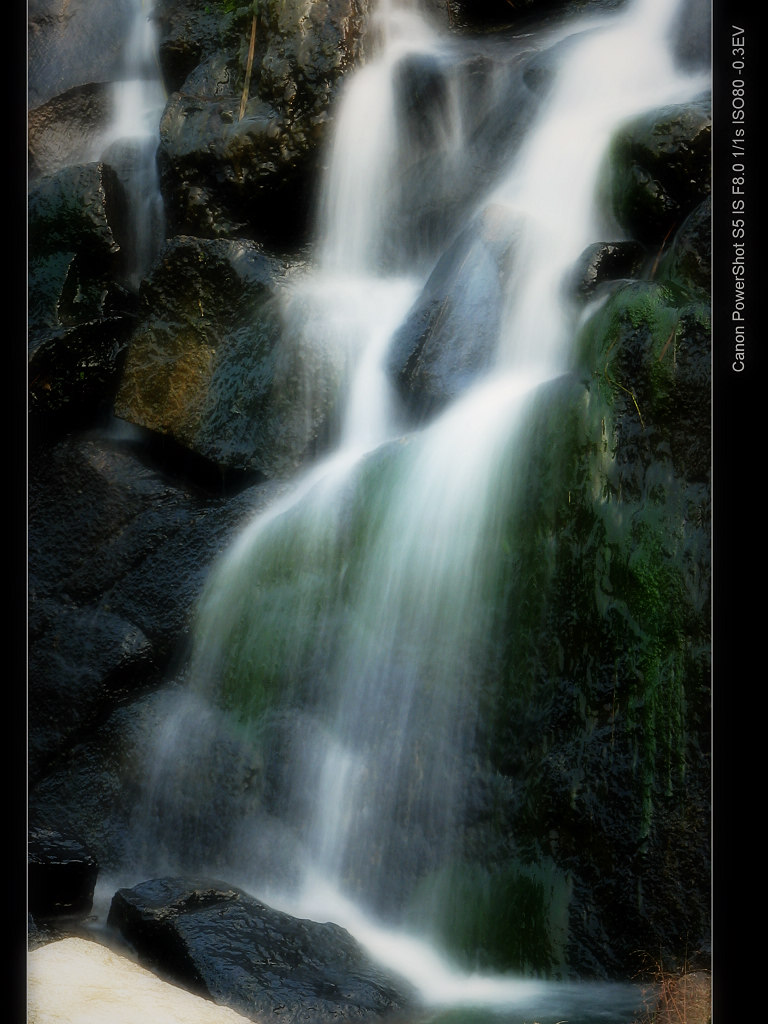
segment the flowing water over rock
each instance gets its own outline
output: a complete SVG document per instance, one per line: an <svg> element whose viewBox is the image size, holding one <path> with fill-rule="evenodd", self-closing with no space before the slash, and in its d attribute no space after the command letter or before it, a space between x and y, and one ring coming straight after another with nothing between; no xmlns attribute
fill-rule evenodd
<svg viewBox="0 0 768 1024"><path fill-rule="evenodd" d="M144 823L155 862L225 873L269 903L316 920L337 920L419 988L427 1005L447 1021L614 1021L638 1004L638 992L619 986L578 986L474 971L449 959L436 921L459 893L445 892L452 865L465 856L477 822L491 817L500 782L484 765L486 681L496 670L503 630L496 605L505 585L500 554L515 543L520 496L525 492L534 416L542 392L570 370L580 311L565 291L566 278L586 246L618 232L600 199L601 170L610 137L622 121L646 109L690 99L708 83L678 75L664 43L674 6L663 0L635 0L618 14L574 22L509 42L509 62L484 79L483 107L467 95L465 42L442 39L414 8L380 5L378 53L349 83L342 102L319 224L317 265L286 290L284 312L307 346L335 346L346 378L334 453L296 479L285 497L251 522L213 570L201 603L189 684L158 745ZM435 281L441 258L450 247L463 271L450 291L452 328L442 337L458 367L442 409L415 418L396 389L390 360L395 335ZM486 115L496 117L505 82L520 55L556 47L561 57L544 95L519 95L533 110L525 141L483 182L473 166L472 142ZM415 153L396 87L406 73L417 76L437 113L427 151ZM568 878L532 879L548 888L551 932L568 901ZM489 273L496 284L496 306L488 301ZM555 942L554 975L566 956ZM227 774L229 789L223 793L217 772Z"/></svg>
<svg viewBox="0 0 768 1024"><path fill-rule="evenodd" d="M116 168L126 190L129 208L130 237L126 239L128 258L125 270L126 284L136 292L164 238L163 202L159 189L155 156L159 139L158 128L160 117L166 98L157 63L157 47L151 0L134 0L133 20L123 59L124 65L123 76L112 85L112 113L102 158Z"/></svg>

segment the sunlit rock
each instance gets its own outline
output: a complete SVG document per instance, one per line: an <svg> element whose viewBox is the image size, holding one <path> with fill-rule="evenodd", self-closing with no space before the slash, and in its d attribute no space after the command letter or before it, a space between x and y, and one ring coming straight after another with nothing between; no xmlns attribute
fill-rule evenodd
<svg viewBox="0 0 768 1024"><path fill-rule="evenodd" d="M69 937L42 946L29 954L27 964L27 1019L30 1024L100 1024L135 1024L142 1020L150 1020L157 1024L247 1024L259 1019L252 1016L244 1016L225 1006L221 1006L161 979L132 960L97 942L79 938Z"/></svg>
<svg viewBox="0 0 768 1024"><path fill-rule="evenodd" d="M168 243L147 281L142 296L144 316L131 340L115 405L116 416L171 439L224 472L265 477L278 476L299 465L319 441L336 400L338 357L320 342L311 352L299 353L297 338L284 330L278 295L286 268L252 242L179 237Z"/></svg>

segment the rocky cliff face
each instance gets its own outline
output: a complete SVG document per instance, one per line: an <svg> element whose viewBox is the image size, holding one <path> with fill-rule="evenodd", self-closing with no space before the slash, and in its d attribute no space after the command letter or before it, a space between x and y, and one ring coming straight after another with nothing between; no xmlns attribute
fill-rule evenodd
<svg viewBox="0 0 768 1024"><path fill-rule="evenodd" d="M300 351L276 300L310 258L314 203L343 77L365 59L371 11L366 0L293 0L245 6L216 0L158 0L159 69L168 97L159 127L159 183L167 218L166 239L136 290L125 279L128 202L115 156L100 151L131 5L80 3L30 5L29 628L30 817L35 826L79 837L105 869L118 870L135 855L135 816L148 747L182 676L194 611L209 569L248 516L276 499L290 475L325 451L335 428L342 368L330 350ZM485 963L548 970L564 957L576 974L632 974L636 949L661 947L671 962L705 941L708 923L709 661L709 96L658 111L627 124L612 148L605 189L628 241L600 240L573 280L574 294L605 300L582 327L574 371L541 401L535 468L522 507L511 507L496 610L502 638L483 684L482 797L466 824L466 850L438 884L467 892L466 915L442 922L457 952L480 948ZM483 367L512 253L499 245L493 214L437 251L435 270L393 345L389 369L413 423L422 423L463 390ZM432 3L433 14L447 30L482 35L484 45L462 73L483 92L509 30L509 4ZM215 746L210 783L231 812L263 768L231 737ZM482 309L462 307L456 277L469 250L483 252L494 271ZM515 56L509 78L533 106L546 91L548 53L535 51ZM403 94L417 86L424 102L403 111L413 124L441 94L440 69L413 66L403 70ZM505 103L472 139L478 160L496 144L515 145L516 129L499 129ZM566 942L552 928L547 886L571 904ZM517 946L509 921L527 915L537 942ZM477 334L469 357L452 346L471 322ZM550 14L564 5L529 3L522 13ZM444 204L462 210L467 196L452 187Z"/></svg>

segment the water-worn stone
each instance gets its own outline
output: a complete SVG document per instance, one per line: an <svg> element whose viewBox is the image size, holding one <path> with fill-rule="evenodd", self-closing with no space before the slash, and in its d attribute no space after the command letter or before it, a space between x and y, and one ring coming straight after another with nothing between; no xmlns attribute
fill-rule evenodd
<svg viewBox="0 0 768 1024"><path fill-rule="evenodd" d="M251 6L218 12L218 42L211 22L210 5L186 0L177 19L174 3L163 3L159 13L161 29L160 52L167 84L174 86L160 124L159 170L171 233L216 237L243 237L285 242L307 237L318 162L327 140L331 106L344 73L362 58L367 0L319 0L257 6L253 57L245 110L241 114L250 39L254 24Z"/></svg>
<svg viewBox="0 0 768 1024"><path fill-rule="evenodd" d="M111 112L110 84L118 79L122 70L125 41L129 36L135 6L132 0L117 0L107 5L95 0L33 0L27 5L28 27L28 140L30 181L93 157L100 149L106 136Z"/></svg>
<svg viewBox="0 0 768 1024"><path fill-rule="evenodd" d="M107 717L116 704L130 698L151 684L190 629L193 610L211 562L241 521L270 493L270 488L248 489L229 499L171 480L159 465L147 466L148 449L136 442L113 436L70 438L32 453L29 469L28 570L29 591L28 734L30 779L36 783L43 768Z"/></svg>
<svg viewBox="0 0 768 1024"><path fill-rule="evenodd" d="M30 779L35 780L44 766L79 735L86 733L128 692L147 682L152 670L152 644L136 625L99 607L72 607L64 603L49 602L34 608L31 616L35 624L35 639L30 652L28 679L29 701L34 710L29 717L28 742Z"/></svg>
<svg viewBox="0 0 768 1024"><path fill-rule="evenodd" d="M55 173L70 165L80 163L85 155L99 152L106 138L112 103L111 89L109 83L91 83L75 87L53 97L28 112L28 170L30 182L36 181L39 177Z"/></svg>
<svg viewBox="0 0 768 1024"><path fill-rule="evenodd" d="M57 924L64 920L71 921L83 920L91 911L95 886L99 870L98 862L82 842L71 836L63 834L54 829L32 826L28 841L28 911L37 924Z"/></svg>
<svg viewBox="0 0 768 1024"><path fill-rule="evenodd" d="M90 255L93 259L108 260L121 251L121 238L125 231L125 197L117 177L113 170L102 162L93 162L70 166L38 180L29 192L28 235L31 252L43 256L54 252L69 251Z"/></svg>
<svg viewBox="0 0 768 1024"><path fill-rule="evenodd" d="M491 205L471 223L439 260L414 306L392 339L388 363L401 397L417 418L428 417L462 392L490 366L494 356L506 287L513 267L518 218L502 206Z"/></svg>
<svg viewBox="0 0 768 1024"><path fill-rule="evenodd" d="M258 1020L260 1015L270 1013L290 1022L378 1018L406 1008L411 998L406 984L390 978L370 960L356 941L338 925L297 919L267 906L240 889L212 879L160 878L118 891L113 898L107 923L135 950L140 962L195 991Z"/></svg>
<svg viewBox="0 0 768 1024"><path fill-rule="evenodd" d="M618 221L636 240L660 247L685 219L709 194L711 185L711 94L706 92L693 102L672 105L651 111L631 120L618 133L612 143L610 156L613 208Z"/></svg>
<svg viewBox="0 0 768 1024"><path fill-rule="evenodd" d="M248 240L177 238L169 241L145 283L142 299L145 314L131 340L115 405L116 416L171 439L226 474L262 479L285 475L310 456L321 442L335 410L343 367L341 354L321 339L302 347L301 338L284 329L280 295L291 270Z"/></svg>
<svg viewBox="0 0 768 1024"><path fill-rule="evenodd" d="M712 211L711 200L708 196L686 219L676 233L667 255L660 264L659 277L668 281L677 287L701 295L703 299L708 300L711 286ZM740 225L734 225L737 231Z"/></svg>
<svg viewBox="0 0 768 1024"><path fill-rule="evenodd" d="M39 178L30 189L28 223L29 252L28 273L30 296L28 312L29 339L30 423L33 434L63 427L83 427L106 415L113 398L128 334L132 328L135 300L120 282L123 265L123 241L126 234L126 203L124 190L113 169L100 161L69 166L55 173Z"/></svg>
<svg viewBox="0 0 768 1024"><path fill-rule="evenodd" d="M579 298L589 298L601 284L611 281L638 276L647 258L646 248L639 243L638 242L597 242L587 248L577 262L572 275L572 285Z"/></svg>
<svg viewBox="0 0 768 1024"><path fill-rule="evenodd" d="M224 715L185 694L186 677L166 675L166 686L118 703L98 724L69 745L42 775L30 780L29 816L32 827L76 834L97 860L103 874L123 876L128 864L133 877L142 866L148 877L166 870L167 856L179 871L228 871L238 858L233 853L249 813L262 800L263 772L258 753L238 736ZM190 764L179 756L179 746L174 740L176 727L184 730L183 737L192 743L202 771L196 776L194 789L187 784ZM156 786L156 773L161 767L164 785ZM164 827L171 824L171 844ZM98 907L102 922L107 909Z"/></svg>

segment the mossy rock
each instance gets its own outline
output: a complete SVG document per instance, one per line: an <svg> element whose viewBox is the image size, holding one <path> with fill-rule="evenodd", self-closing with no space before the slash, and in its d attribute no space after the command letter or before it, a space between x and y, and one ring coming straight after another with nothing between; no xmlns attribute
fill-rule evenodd
<svg viewBox="0 0 768 1024"><path fill-rule="evenodd" d="M646 244L661 247L668 237L709 193L711 185L711 96L707 93L692 102L672 105L642 115L625 124L614 138L609 155L613 211L620 225L634 238Z"/></svg>

